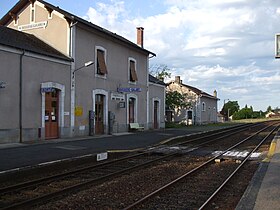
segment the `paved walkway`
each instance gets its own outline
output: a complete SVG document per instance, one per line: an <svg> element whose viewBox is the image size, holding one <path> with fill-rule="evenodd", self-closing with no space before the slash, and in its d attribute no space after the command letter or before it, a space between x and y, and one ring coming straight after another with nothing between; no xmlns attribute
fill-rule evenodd
<svg viewBox="0 0 280 210"><path fill-rule="evenodd" d="M271 144L270 151L269 149L268 157L260 165L251 182L238 205L236 210L280 210L280 129Z"/></svg>
<svg viewBox="0 0 280 210"><path fill-rule="evenodd" d="M0 144L0 174L13 170L17 170L51 162L64 160L92 154L93 155L112 150L133 150L139 148L145 148L149 146L157 144L168 139L180 136L190 135L196 133L223 128L220 126L213 125L215 126L192 126L182 129L169 129L150 131L131 133L124 133L112 135L88 137L82 138L61 139L32 142L8 144Z"/></svg>

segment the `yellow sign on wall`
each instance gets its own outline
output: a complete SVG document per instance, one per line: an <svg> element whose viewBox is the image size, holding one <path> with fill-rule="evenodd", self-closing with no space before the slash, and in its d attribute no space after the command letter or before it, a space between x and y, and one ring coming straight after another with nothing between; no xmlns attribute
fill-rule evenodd
<svg viewBox="0 0 280 210"><path fill-rule="evenodd" d="M75 106L75 116L82 116L83 114L83 108L81 106L77 106L76 108Z"/></svg>

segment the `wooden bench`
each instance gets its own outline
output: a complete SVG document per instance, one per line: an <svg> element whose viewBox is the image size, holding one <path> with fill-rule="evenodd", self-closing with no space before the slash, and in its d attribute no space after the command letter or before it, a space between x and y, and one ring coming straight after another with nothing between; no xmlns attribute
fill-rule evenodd
<svg viewBox="0 0 280 210"><path fill-rule="evenodd" d="M144 130L144 127L139 126L139 123L129 123L130 130Z"/></svg>

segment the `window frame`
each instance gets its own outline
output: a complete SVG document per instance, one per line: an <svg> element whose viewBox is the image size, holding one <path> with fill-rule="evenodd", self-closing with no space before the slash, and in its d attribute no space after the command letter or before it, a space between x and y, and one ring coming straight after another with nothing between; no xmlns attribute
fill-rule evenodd
<svg viewBox="0 0 280 210"><path fill-rule="evenodd" d="M35 11L36 13L35 8L35 3L31 3L30 12L30 23L35 23L36 21L35 15L36 17L35 13L36 15Z"/></svg>
<svg viewBox="0 0 280 210"><path fill-rule="evenodd" d="M96 46L95 49L95 77L106 79L108 74L107 61L107 51L104 47L98 46ZM99 72L98 68L99 64L98 57L99 57L98 55L98 51L102 51L104 60L105 70L104 74L101 73L103 72Z"/></svg>
<svg viewBox="0 0 280 210"><path fill-rule="evenodd" d="M205 102L202 102L202 111L204 111L205 113L206 109L205 106L206 108L206 106Z"/></svg>
<svg viewBox="0 0 280 210"><path fill-rule="evenodd" d="M135 59L131 57L129 57L128 60L128 80L130 84L136 84L138 80L137 71L137 63L136 59ZM132 80L130 79L134 77L132 76L133 74L131 68L131 63L134 63L134 70L133 68L135 75L134 80Z"/></svg>

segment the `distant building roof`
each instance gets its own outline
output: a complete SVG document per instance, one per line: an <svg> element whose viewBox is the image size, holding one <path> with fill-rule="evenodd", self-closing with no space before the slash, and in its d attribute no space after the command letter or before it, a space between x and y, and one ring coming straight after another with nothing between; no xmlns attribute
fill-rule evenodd
<svg viewBox="0 0 280 210"><path fill-rule="evenodd" d="M70 23L71 22L76 23L81 23L91 28L109 36L113 37L118 40L129 45L130 46L135 48L147 54L151 54L156 57L156 54L147 50L128 40L123 37L116 34L96 25L81 18L64 10L60 9L57 5L57 7L53 5L42 0L38 0L36 1L40 2L46 6L49 10L53 10L58 12L64 15L65 19ZM22 9L22 8L28 4L30 4L30 0L20 0L9 12L0 19L0 25L5 25L11 21L11 17L10 14L15 14L19 13Z"/></svg>
<svg viewBox="0 0 280 210"><path fill-rule="evenodd" d="M218 98L203 91L197 88L181 83L179 84L189 89L198 95L199 95L210 98L214 99L219 100ZM166 84L169 85L173 83L177 83L174 81L172 81Z"/></svg>
<svg viewBox="0 0 280 210"><path fill-rule="evenodd" d="M166 84L162 81L153 76L149 74L149 82L161 85L166 86Z"/></svg>
<svg viewBox="0 0 280 210"><path fill-rule="evenodd" d="M0 35L1 39L0 40L0 44L2 45L32 52L40 54L69 61L73 60L72 59L66 56L57 50L36 37L36 36L22 32L6 27L2 26L0 26L0 27Z"/></svg>

